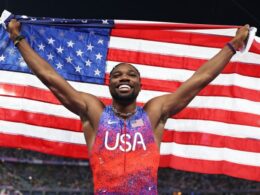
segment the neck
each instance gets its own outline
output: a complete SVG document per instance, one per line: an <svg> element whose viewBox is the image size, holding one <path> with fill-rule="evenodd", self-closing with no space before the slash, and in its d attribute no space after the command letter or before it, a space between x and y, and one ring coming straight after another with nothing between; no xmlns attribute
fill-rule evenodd
<svg viewBox="0 0 260 195"><path fill-rule="evenodd" d="M126 118L133 115L134 113L135 115L136 109L136 102L132 102L127 104L126 103L124 104L117 102L113 101L112 106L114 113L119 116L123 118Z"/></svg>

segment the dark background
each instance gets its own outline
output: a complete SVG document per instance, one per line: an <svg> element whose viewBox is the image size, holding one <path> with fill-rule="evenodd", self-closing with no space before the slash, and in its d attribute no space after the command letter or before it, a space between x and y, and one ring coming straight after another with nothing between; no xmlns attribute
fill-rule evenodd
<svg viewBox="0 0 260 195"><path fill-rule="evenodd" d="M44 16L66 18L95 18L118 19L150 20L155 21L181 22L188 23L213 24L242 25L247 23L258 28L260 32L260 0L178 0L149 0L97 0L0 0L0 12L5 9L9 10L15 14L34 16Z"/></svg>

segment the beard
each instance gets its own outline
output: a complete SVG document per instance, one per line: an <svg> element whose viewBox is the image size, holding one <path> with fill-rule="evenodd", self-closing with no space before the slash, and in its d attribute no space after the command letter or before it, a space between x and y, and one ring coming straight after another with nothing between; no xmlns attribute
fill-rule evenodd
<svg viewBox="0 0 260 195"><path fill-rule="evenodd" d="M138 93L131 92L133 93L130 94L122 95L115 92L111 92L111 96L112 96L114 100L121 102L126 102L126 103L130 102L128 103L135 101L138 95Z"/></svg>

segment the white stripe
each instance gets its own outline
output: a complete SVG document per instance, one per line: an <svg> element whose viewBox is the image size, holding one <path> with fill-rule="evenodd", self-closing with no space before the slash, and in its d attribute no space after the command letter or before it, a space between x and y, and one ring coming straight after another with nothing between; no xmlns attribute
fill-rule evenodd
<svg viewBox="0 0 260 195"><path fill-rule="evenodd" d="M42 127L31 125L20 123L5 121L0 120L0 132L3 133L15 135L22 135L35 138L46 139L44 140L63 142L69 143L80 144L86 144L83 133L81 132L77 132L61 130L52 128Z"/></svg>
<svg viewBox="0 0 260 195"><path fill-rule="evenodd" d="M142 78L159 79L161 80L176 81L184 82L185 81L191 77L195 71L180 69L168 68L152 66L145 65L139 64L131 64L133 65L140 71L141 75ZM211 85L238 86L245 88L256 90L260 90L260 78L252 77L245 76L234 73L232 74L221 74L215 79L210 83ZM108 73L109 74L113 67L119 63L120 62L112 61L108 61L107 64L106 73Z"/></svg>
<svg viewBox="0 0 260 195"><path fill-rule="evenodd" d="M218 48L204 47L196 46L181 44L169 43L154 41L127 38L115 37L111 36L109 44L109 48L113 48L125 50L137 51L149 53L167 55L182 56L195 58L202 59L209 59L211 58L221 50ZM230 60L233 61L237 61L247 63L260 64L260 55L258 54L247 52L249 53L247 53L243 55L236 55Z"/></svg>
<svg viewBox="0 0 260 195"><path fill-rule="evenodd" d="M240 138L246 138L259 139L260 141L260 127L247 126L245 125L230 124L222 122L212 121L207 120L175 119L168 119L166 123L165 128L171 131L186 132L196 132L213 134L217 135L233 137Z"/></svg>
<svg viewBox="0 0 260 195"><path fill-rule="evenodd" d="M0 96L0 108L3 108L16 110L20 110L24 111L37 113L50 115L53 116L57 116L75 119L79 119L79 117L65 108L65 106L48 103L43 102L39 101L31 100L20 98L10 97Z"/></svg>
<svg viewBox="0 0 260 195"><path fill-rule="evenodd" d="M19 85L29 86L36 87L42 89L48 89L36 76L29 74L23 73L19 73L7 71L4 71L0 70L0 82L5 83ZM94 84L68 81L76 90L85 92L89 93L94 94L99 97L101 97L105 94L107 93L108 94L104 97L111 97L109 94L108 87L103 85ZM98 91L97 89L98 87Z"/></svg>
<svg viewBox="0 0 260 195"><path fill-rule="evenodd" d="M136 24L140 25L141 24L145 25L146 24L152 25L155 24L184 24L182 23L165 22L149 21L131 20L114 20L114 23L117 24L123 24L127 25L134 24L132 25Z"/></svg>
<svg viewBox="0 0 260 195"><path fill-rule="evenodd" d="M170 154L185 158L199 159L203 160L222 161L226 161L235 163L240 164L254 166L260 166L260 153L248 152L235 150L227 148L218 148L202 146L186 145L179 144L175 143L162 143L160 153L163 155L168 155Z"/></svg>

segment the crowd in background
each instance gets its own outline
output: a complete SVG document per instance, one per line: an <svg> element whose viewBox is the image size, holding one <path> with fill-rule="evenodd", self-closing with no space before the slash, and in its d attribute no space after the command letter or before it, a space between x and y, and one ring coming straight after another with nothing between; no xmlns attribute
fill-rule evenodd
<svg viewBox="0 0 260 195"><path fill-rule="evenodd" d="M93 190L92 176L90 168L88 165L88 161L60 157L48 155L36 152L17 149L0 148L0 156L1 160L0 165L0 186L10 186L16 189L29 189L33 188L50 189L58 188L62 189L87 190ZM219 192L224 191L251 191L258 190L260 193L260 182L244 180L222 175L214 175L193 173L175 170L168 168L160 168L158 174L158 184L159 192L169 192L180 191L184 192L199 191ZM4 159L16 159L16 161L10 161ZM27 162L23 160L27 158Z"/></svg>

